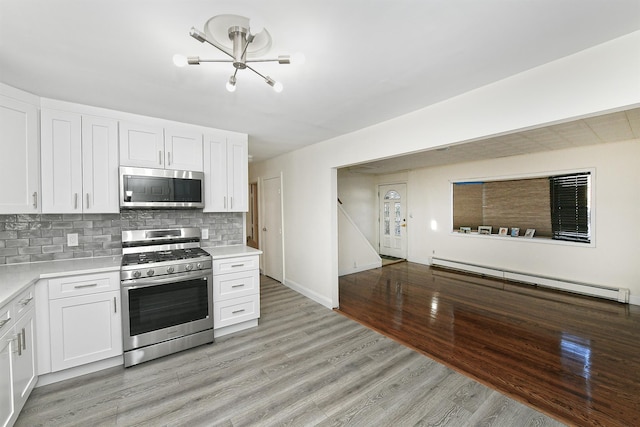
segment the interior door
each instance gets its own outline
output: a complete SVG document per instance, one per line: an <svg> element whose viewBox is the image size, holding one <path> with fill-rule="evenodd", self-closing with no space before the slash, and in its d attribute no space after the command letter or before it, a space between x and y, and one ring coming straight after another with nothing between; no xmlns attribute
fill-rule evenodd
<svg viewBox="0 0 640 427"><path fill-rule="evenodd" d="M379 185L379 254L383 255L406 259L407 255L406 209L406 184L395 184L391 185Z"/></svg>
<svg viewBox="0 0 640 427"><path fill-rule="evenodd" d="M251 183L249 186L249 201L248 212L246 216L247 238L247 245L257 249L259 248L259 234L258 230L259 226L258 215L258 188L257 183Z"/></svg>
<svg viewBox="0 0 640 427"><path fill-rule="evenodd" d="M262 244L264 264L264 274L281 282L283 281L283 254L282 231L281 183L280 177L264 179L263 192L264 202L263 213Z"/></svg>

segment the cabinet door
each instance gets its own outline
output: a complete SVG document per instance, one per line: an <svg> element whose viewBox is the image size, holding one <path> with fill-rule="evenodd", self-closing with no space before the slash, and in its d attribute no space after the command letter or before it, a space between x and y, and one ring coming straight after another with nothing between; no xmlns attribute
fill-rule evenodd
<svg viewBox="0 0 640 427"><path fill-rule="evenodd" d="M14 400L17 408L21 408L26 401L37 380L36 368L35 333L34 310L30 310L15 324L15 334L21 338L15 342L21 347L13 352L14 390Z"/></svg>
<svg viewBox="0 0 640 427"><path fill-rule="evenodd" d="M119 164L118 153L118 137L117 133L118 125L116 120L105 118L89 116L82 116L82 140L83 194L82 203L84 213L119 213L119 202L118 197L119 185L118 168Z"/></svg>
<svg viewBox="0 0 640 427"><path fill-rule="evenodd" d="M227 148L226 137L216 136L207 136L204 146L205 202L204 212L223 212L227 210L228 203L227 196L228 181L227 176Z"/></svg>
<svg viewBox="0 0 640 427"><path fill-rule="evenodd" d="M125 166L160 168L164 168L165 162L164 150L163 129L159 127L142 125L125 122L120 122L119 127L120 161L120 165Z"/></svg>
<svg viewBox="0 0 640 427"><path fill-rule="evenodd" d="M122 336L120 314L120 295L119 291L115 291L50 300L50 325L52 373L61 370L104 359L122 354Z"/></svg>
<svg viewBox="0 0 640 427"><path fill-rule="evenodd" d="M0 421L0 425L4 426L9 425L9 421L13 418L15 412L14 397L12 359L11 355L15 344L13 330L11 330L0 337Z"/></svg>
<svg viewBox="0 0 640 427"><path fill-rule="evenodd" d="M39 194L40 170L38 124L38 112L36 106L0 95L0 182L4 184L0 185L0 214L17 213L35 213L40 211Z"/></svg>
<svg viewBox="0 0 640 427"><path fill-rule="evenodd" d="M41 113L41 155L42 177L42 213L82 213L82 171L81 132L81 116L75 113L53 110L43 109Z"/></svg>
<svg viewBox="0 0 640 427"><path fill-rule="evenodd" d="M244 212L248 211L248 143L245 135L243 138L235 137L227 141L227 161L228 189L228 196L229 200L228 207L228 211L237 212Z"/></svg>
<svg viewBox="0 0 640 427"><path fill-rule="evenodd" d="M167 129L165 132L165 142L164 146L165 152L165 168L174 170L203 171L203 138L202 133L185 131L179 131Z"/></svg>

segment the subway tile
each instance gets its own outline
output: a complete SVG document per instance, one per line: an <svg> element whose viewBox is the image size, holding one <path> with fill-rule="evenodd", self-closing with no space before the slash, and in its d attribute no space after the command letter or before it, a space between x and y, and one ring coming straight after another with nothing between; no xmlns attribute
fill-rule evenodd
<svg viewBox="0 0 640 427"><path fill-rule="evenodd" d="M92 257L93 253L90 251L76 251L78 252L73 252L73 258L87 258Z"/></svg>
<svg viewBox="0 0 640 427"><path fill-rule="evenodd" d="M64 234L62 229L45 229L41 230L41 237L62 237Z"/></svg>
<svg viewBox="0 0 640 427"><path fill-rule="evenodd" d="M92 228L93 226L93 221L81 220L83 221L73 221L73 228L75 229L79 229Z"/></svg>
<svg viewBox="0 0 640 427"><path fill-rule="evenodd" d="M106 256L110 256L112 255L111 251L113 251L110 249L96 249L98 250L93 250L93 256L95 257Z"/></svg>
<svg viewBox="0 0 640 427"><path fill-rule="evenodd" d="M81 214L63 214L63 221L80 221L83 219L83 215Z"/></svg>
<svg viewBox="0 0 640 427"><path fill-rule="evenodd" d="M24 247L18 248L18 254L21 255L27 255L38 254L42 253L42 247L40 246L32 246L28 247Z"/></svg>
<svg viewBox="0 0 640 427"><path fill-rule="evenodd" d="M18 255L14 256L7 256L5 259L6 264L23 263L31 261L31 256L33 255Z"/></svg>
<svg viewBox="0 0 640 427"><path fill-rule="evenodd" d="M14 239L18 238L18 232L16 231L3 231L1 232L0 233L0 239Z"/></svg>
<svg viewBox="0 0 640 427"><path fill-rule="evenodd" d="M86 243L82 245L82 246L84 250L89 250L93 251L98 250L102 250L103 248L103 243L99 242L95 242L91 243Z"/></svg>
<svg viewBox="0 0 640 427"><path fill-rule="evenodd" d="M7 240L5 245L7 248L16 247L28 247L29 245L29 239L17 239L13 240Z"/></svg>
<svg viewBox="0 0 640 427"><path fill-rule="evenodd" d="M45 261L51 261L55 258L53 253L48 253L46 254L39 254L31 255L31 260L32 262Z"/></svg>
<svg viewBox="0 0 640 427"><path fill-rule="evenodd" d="M61 214L42 214L41 216L41 220L44 221L50 221L48 222L55 221L62 221L63 215Z"/></svg>
<svg viewBox="0 0 640 427"><path fill-rule="evenodd" d="M53 222L52 223L52 228L55 229L71 229L73 228L73 224L72 222L62 221L55 221Z"/></svg>
<svg viewBox="0 0 640 427"><path fill-rule="evenodd" d="M29 228L29 223L25 222L6 222L5 225L6 230L28 230Z"/></svg>
<svg viewBox="0 0 640 427"><path fill-rule="evenodd" d="M52 244L61 244L63 245L67 243L67 241L66 237L60 236L55 236L57 237L52 237Z"/></svg>
<svg viewBox="0 0 640 427"><path fill-rule="evenodd" d="M12 215L0 215L0 221L3 222L16 222L17 220L17 215L16 215L10 214Z"/></svg>
<svg viewBox="0 0 640 427"><path fill-rule="evenodd" d="M42 246L42 253L54 253L63 252L63 245L46 245Z"/></svg>
<svg viewBox="0 0 640 427"><path fill-rule="evenodd" d="M7 257L18 254L18 249L14 247L15 248L1 248L0 251L0 256L7 256Z"/></svg>
<svg viewBox="0 0 640 427"><path fill-rule="evenodd" d="M30 240L30 246L34 246L51 245L52 243L52 238L33 238L31 239Z"/></svg>
<svg viewBox="0 0 640 427"><path fill-rule="evenodd" d="M93 236L93 241L96 242L110 242L111 240L111 235L101 235L99 236Z"/></svg>
<svg viewBox="0 0 640 427"><path fill-rule="evenodd" d="M29 230L22 230L18 231L17 235L19 239L27 238L33 238L42 237L42 230L40 229L33 229Z"/></svg>
<svg viewBox="0 0 640 427"><path fill-rule="evenodd" d="M59 253L55 253L53 254L53 258L54 260L71 259L73 258L73 253L69 252L61 252Z"/></svg>

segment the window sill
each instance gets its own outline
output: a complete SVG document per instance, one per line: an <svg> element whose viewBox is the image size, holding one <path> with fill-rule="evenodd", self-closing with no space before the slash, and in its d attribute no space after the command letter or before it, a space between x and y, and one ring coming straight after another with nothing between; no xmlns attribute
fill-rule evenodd
<svg viewBox="0 0 640 427"><path fill-rule="evenodd" d="M519 242L524 242L536 244L545 244L586 248L595 248L595 243L593 240L589 243L577 242L560 240L556 240L549 237L530 237L520 236L516 237L508 235L488 234L481 234L477 232L466 233L462 233L458 231L451 231L450 235L466 238L497 239L497 240Z"/></svg>

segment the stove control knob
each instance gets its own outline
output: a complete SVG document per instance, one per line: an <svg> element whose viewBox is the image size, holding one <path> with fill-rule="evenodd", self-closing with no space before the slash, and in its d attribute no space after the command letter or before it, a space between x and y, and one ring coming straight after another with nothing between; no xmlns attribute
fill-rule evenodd
<svg viewBox="0 0 640 427"><path fill-rule="evenodd" d="M155 272L153 269L149 269L147 272L148 277L149 276L153 276Z"/></svg>
<svg viewBox="0 0 640 427"><path fill-rule="evenodd" d="M135 278L139 278L141 276L141 272L136 270L136 271L133 272L133 277Z"/></svg>
<svg viewBox="0 0 640 427"><path fill-rule="evenodd" d="M193 269L193 265L191 264L186 264L185 266L185 270L187 271L191 271Z"/></svg>
<svg viewBox="0 0 640 427"><path fill-rule="evenodd" d="M167 269L167 271L169 274L174 273L175 270L173 266L169 266Z"/></svg>
<svg viewBox="0 0 640 427"><path fill-rule="evenodd" d="M201 269L202 267L202 265L199 261L196 265L197 270L198 269Z"/></svg>

